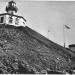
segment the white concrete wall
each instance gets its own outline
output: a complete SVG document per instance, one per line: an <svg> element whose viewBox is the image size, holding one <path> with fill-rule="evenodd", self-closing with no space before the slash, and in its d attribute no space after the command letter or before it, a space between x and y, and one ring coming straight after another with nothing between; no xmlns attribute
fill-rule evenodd
<svg viewBox="0 0 75 75"><path fill-rule="evenodd" d="M22 18L19 18L19 21L18 21L19 23L18 24L15 24L16 20L17 17L14 16L12 16L13 19L13 22L12 23L9 23L9 15L6 15L6 24L9 24L9 25L14 25L14 26L25 26L25 24L24 23L26 22ZM24 23L23 22L24 22Z"/></svg>

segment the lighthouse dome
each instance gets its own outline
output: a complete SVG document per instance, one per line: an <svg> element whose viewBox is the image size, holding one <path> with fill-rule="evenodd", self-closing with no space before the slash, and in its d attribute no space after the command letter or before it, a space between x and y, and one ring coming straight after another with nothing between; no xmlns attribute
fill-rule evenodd
<svg viewBox="0 0 75 75"><path fill-rule="evenodd" d="M18 9L15 2L14 1L10 1L8 4L8 6L6 6L6 12L8 12L10 14L14 14L14 12L17 13Z"/></svg>

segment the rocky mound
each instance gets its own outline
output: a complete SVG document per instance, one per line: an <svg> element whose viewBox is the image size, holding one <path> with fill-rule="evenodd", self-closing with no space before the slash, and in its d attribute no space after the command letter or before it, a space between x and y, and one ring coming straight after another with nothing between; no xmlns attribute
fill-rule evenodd
<svg viewBox="0 0 75 75"><path fill-rule="evenodd" d="M0 25L0 73L11 73L26 74L43 73L49 72L47 73L52 73L52 71L64 73L67 71L71 71L72 69L71 65L72 59L71 61L72 56L73 58L75 57L74 53L69 50L68 50L57 44L45 38L45 37L31 29L32 28L26 27L18 27L6 25Z"/></svg>

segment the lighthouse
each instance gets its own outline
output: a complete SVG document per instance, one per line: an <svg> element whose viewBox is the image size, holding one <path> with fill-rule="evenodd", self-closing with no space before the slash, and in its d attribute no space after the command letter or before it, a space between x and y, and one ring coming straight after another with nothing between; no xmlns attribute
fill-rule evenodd
<svg viewBox="0 0 75 75"><path fill-rule="evenodd" d="M13 1L8 2L8 5L6 7L6 13L0 14L0 24L12 25L17 26L26 26L26 19L25 19L21 16L15 15L16 12L17 14L18 9L15 2Z"/></svg>

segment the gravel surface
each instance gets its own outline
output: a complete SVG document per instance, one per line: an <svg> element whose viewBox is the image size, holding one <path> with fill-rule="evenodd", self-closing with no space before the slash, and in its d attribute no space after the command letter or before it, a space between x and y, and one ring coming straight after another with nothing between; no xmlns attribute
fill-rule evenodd
<svg viewBox="0 0 75 75"><path fill-rule="evenodd" d="M75 55L71 50L63 48L63 47L55 43L50 40L49 40L40 34L30 28L26 26L27 27L21 27L20 25L20 27L5 25L0 25L0 73L3 74L39 74L37 73L41 74L48 73L55 74L60 73L58 74L67 73L65 72L71 73L71 70L75 68L74 67L70 65L72 65L72 59L71 61L72 57L74 60L75 56Z"/></svg>

